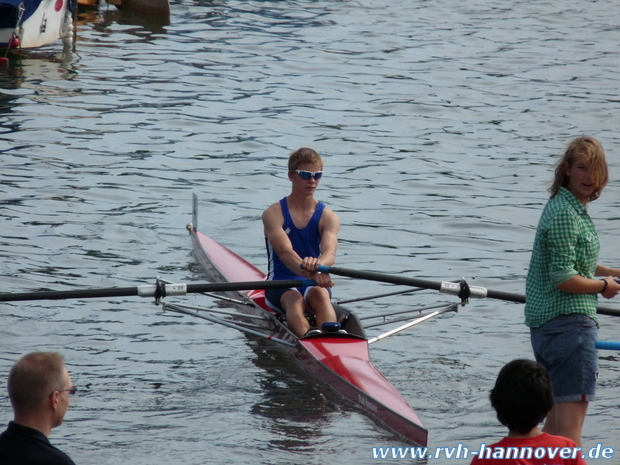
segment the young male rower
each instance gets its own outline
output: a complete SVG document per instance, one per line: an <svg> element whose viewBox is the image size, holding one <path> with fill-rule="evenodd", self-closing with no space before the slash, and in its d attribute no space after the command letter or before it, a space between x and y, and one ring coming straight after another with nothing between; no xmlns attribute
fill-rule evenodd
<svg viewBox="0 0 620 465"><path fill-rule="evenodd" d="M331 302L331 288L334 284L328 273L317 273L318 265L332 266L335 261L339 228L339 218L333 211L313 197L322 176L323 162L321 158L312 148L301 148L291 153L288 163L288 177L292 184L291 194L265 210L262 216L269 262L268 280L311 279L315 281L317 286L282 289L271 289L266 291L266 300L270 308L277 312L285 313L289 329L299 337L320 332L318 328L312 328L305 314L314 314L319 329L326 322L336 322L336 315Z"/></svg>

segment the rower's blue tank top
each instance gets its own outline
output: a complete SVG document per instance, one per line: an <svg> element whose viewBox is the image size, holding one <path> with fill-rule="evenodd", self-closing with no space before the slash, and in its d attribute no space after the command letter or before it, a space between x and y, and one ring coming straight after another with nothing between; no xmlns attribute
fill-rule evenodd
<svg viewBox="0 0 620 465"><path fill-rule="evenodd" d="M326 204L318 201L314 214L304 229L299 229L295 226L290 214L286 198L282 198L280 203L284 221L283 228L287 234L295 251L302 259L306 257L319 257L321 252L321 238L319 228L319 223ZM300 279L299 275L292 272L280 259L271 246L266 238L266 244L268 256L268 280L277 280Z"/></svg>

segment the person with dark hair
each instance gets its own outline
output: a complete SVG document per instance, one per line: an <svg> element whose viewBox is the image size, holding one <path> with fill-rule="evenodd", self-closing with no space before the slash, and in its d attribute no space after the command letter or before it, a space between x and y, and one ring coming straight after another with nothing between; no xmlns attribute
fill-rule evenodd
<svg viewBox="0 0 620 465"><path fill-rule="evenodd" d="M531 360L519 359L509 363L502 368L490 393L491 404L496 411L498 420L509 429L508 436L497 443L488 446L483 445L470 465L585 465L581 451L572 440L564 437L551 435L540 430L539 425L545 418L554 405L551 379L545 368Z"/></svg>
<svg viewBox="0 0 620 465"><path fill-rule="evenodd" d="M10 400L14 413L14 420L9 423L8 427L0 436L0 465L76 465L69 457L51 444L48 439L51 429L61 425L70 403L70 396L76 392L65 366L63 355L51 352L35 352L23 356L15 363L9 373L7 386Z"/></svg>
<svg viewBox="0 0 620 465"><path fill-rule="evenodd" d="M331 300L331 288L333 283L328 273L317 273L319 265L331 266L336 261L337 239L340 224L338 216L321 202L315 199L314 195L323 174L323 161L315 150L308 148L302 148L291 153L288 163L288 177L293 186L290 195L271 205L262 215L268 255L269 267L268 280L311 279L318 285L291 289L272 289L266 291L266 302L272 310L285 314L288 328L299 337L319 332L324 322L336 322L336 315ZM318 328L311 328L305 313L314 314Z"/></svg>
<svg viewBox="0 0 620 465"><path fill-rule="evenodd" d="M500 372L495 385L490 394L491 405L496 410L498 419L502 425L523 435L528 433L543 421L553 406L553 392L548 372L541 365L529 360L516 360L506 365Z"/></svg>
<svg viewBox="0 0 620 465"><path fill-rule="evenodd" d="M525 324L530 328L531 342L535 357L549 372L553 383L555 405L548 416L543 431L571 438L577 445L581 445L581 432L589 402L595 400L596 381L598 373L598 355L595 346L598 329L596 310L598 293L609 300L620 292L620 285L613 279L620 277L620 269L599 265L598 260L600 246L596 229L586 209L588 203L599 198L608 181L608 169L603 148L596 139L583 135L571 141L563 156L556 165L555 176L549 191L551 195L539 221L526 281Z"/></svg>

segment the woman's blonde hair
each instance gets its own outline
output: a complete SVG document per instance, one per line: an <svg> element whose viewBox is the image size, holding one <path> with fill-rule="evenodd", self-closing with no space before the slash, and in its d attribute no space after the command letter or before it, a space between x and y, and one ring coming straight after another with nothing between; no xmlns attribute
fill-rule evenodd
<svg viewBox="0 0 620 465"><path fill-rule="evenodd" d="M553 182L549 190L552 199L556 196L559 191L560 187L568 188L570 178L565 172L578 162L583 162L590 170L591 179L595 186L589 201L597 200L608 181L608 169L603 146L595 139L588 136L581 136L572 140L569 144L562 158L557 162Z"/></svg>

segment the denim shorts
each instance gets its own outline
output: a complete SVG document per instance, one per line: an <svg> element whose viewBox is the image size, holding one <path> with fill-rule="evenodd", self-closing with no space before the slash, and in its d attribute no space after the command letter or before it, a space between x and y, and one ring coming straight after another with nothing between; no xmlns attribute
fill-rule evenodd
<svg viewBox="0 0 620 465"><path fill-rule="evenodd" d="M598 327L596 322L585 315L575 313L556 317L537 328L531 328L531 342L536 361L546 368L551 377L553 386L555 403L559 403L595 400L596 382L598 375L598 352L595 346L598 334Z"/></svg>

